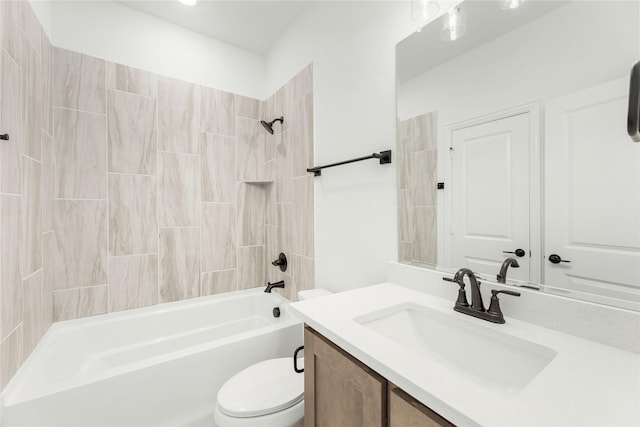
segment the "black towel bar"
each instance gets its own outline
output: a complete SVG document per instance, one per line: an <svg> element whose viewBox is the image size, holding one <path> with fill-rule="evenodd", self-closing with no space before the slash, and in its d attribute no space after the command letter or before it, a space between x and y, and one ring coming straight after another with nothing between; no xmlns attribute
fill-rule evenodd
<svg viewBox="0 0 640 427"><path fill-rule="evenodd" d="M387 164L391 163L392 155L392 150L386 150L379 153L374 153L368 156L353 159L335 163L322 166L317 166L312 168L308 168L306 172L313 172L315 176L321 176L321 170L327 168L338 166L342 165L361 161L375 158L380 160L379 164Z"/></svg>

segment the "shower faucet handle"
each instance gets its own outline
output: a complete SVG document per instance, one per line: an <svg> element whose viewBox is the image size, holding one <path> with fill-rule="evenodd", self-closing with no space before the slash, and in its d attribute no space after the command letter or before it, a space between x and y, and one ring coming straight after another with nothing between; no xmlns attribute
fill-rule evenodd
<svg viewBox="0 0 640 427"><path fill-rule="evenodd" d="M287 266L288 264L287 259L285 254L281 252L279 255L278 259L272 261L272 265L280 268L281 271L284 272L287 270Z"/></svg>

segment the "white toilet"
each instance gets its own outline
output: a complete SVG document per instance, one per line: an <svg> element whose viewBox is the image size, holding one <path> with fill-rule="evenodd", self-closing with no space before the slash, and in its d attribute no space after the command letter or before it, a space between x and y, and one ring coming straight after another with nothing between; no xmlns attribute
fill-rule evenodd
<svg viewBox="0 0 640 427"><path fill-rule="evenodd" d="M243 370L228 380L219 390L214 415L215 424L219 427L230 427L234 426L249 427L302 427L304 419L304 374L294 372L293 357L284 357L260 362ZM298 296L300 300L315 298L330 294L330 292L322 289L299 291ZM303 367L303 357L298 359L298 366Z"/></svg>

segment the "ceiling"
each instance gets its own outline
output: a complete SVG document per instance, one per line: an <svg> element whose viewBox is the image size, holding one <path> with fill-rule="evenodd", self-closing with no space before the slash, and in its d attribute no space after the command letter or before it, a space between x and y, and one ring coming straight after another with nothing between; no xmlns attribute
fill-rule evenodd
<svg viewBox="0 0 640 427"><path fill-rule="evenodd" d="M224 42L264 55L289 25L299 16L314 5L314 1L290 1L201 0L194 6L186 6L175 0L118 0L118 3Z"/></svg>

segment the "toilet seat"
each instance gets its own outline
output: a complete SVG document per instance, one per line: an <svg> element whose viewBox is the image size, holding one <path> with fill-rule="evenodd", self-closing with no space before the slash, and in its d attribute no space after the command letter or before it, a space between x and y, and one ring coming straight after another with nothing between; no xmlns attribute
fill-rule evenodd
<svg viewBox="0 0 640 427"><path fill-rule="evenodd" d="M245 369L227 381L221 388L217 397L218 408L223 414L233 417L241 418L256 417L275 413L290 408L303 400L304 392L304 379L303 375L294 371L293 366L293 361L291 357L272 359L260 362Z"/></svg>

